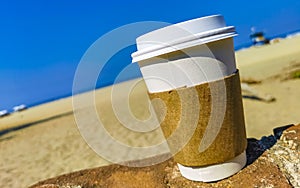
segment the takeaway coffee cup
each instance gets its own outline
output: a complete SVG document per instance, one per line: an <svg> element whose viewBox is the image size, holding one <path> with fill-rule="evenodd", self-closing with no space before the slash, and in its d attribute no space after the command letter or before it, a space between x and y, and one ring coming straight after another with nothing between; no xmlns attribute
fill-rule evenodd
<svg viewBox="0 0 300 188"><path fill-rule="evenodd" d="M163 132L167 140L171 151L182 175L189 180L209 182L222 179L231 176L243 168L246 162L246 138L239 75L236 66L232 39L236 34L234 26L227 26L222 15L215 15L195 19L168 26L148 33L137 38L137 52L132 54L133 62L138 62L142 74L148 89L150 99L160 98L164 103L164 105L153 106L157 114ZM176 138L168 139L179 129L181 130Z"/></svg>

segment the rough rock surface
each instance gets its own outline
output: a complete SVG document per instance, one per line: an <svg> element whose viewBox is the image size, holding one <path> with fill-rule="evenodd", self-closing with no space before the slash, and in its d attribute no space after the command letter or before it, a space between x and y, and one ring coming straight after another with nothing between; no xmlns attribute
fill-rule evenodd
<svg viewBox="0 0 300 188"><path fill-rule="evenodd" d="M291 185L295 187L300 187L300 125L292 127L291 127L285 131L284 130L283 134L276 144L270 150L268 154L268 156L272 161L274 163L278 165L280 169L288 179Z"/></svg>
<svg viewBox="0 0 300 188"><path fill-rule="evenodd" d="M300 125L296 126L286 126L274 130L274 136L263 137L261 140L252 139L248 139L247 156L247 166L238 173L229 178L216 182L210 183L196 182L188 180L182 177L178 169L176 164L172 158L162 163L147 167L129 167L116 164L92 169L83 170L49 179L35 184L30 188L94 188L103 187L138 188L145 187L166 188L170 187L174 188L193 187L241 187L245 188L250 187L278 187L282 188L289 187L300 187ZM286 130L282 133L285 128Z"/></svg>

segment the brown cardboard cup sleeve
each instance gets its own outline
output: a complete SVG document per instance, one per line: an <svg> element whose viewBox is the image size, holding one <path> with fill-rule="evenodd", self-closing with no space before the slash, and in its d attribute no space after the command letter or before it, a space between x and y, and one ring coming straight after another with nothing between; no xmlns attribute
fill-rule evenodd
<svg viewBox="0 0 300 188"><path fill-rule="evenodd" d="M245 129L241 90L239 75L238 70L237 72L222 79L190 87L184 87L173 90L155 93L148 93L155 111L160 122L161 128L168 143L171 152L174 156L176 162L185 166L198 167L222 163L234 158L245 151L247 143Z"/></svg>

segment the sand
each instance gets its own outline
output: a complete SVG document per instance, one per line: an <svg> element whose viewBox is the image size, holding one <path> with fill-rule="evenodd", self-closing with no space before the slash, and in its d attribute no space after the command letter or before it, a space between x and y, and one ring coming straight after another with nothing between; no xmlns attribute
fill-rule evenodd
<svg viewBox="0 0 300 188"><path fill-rule="evenodd" d="M109 164L110 162L99 156L89 147L80 134L77 126L72 107L72 98L66 98L22 111L0 119L0 187L26 187L41 180L77 170ZM300 122L300 86L300 79L294 79L290 76L297 67L300 61L300 49L298 45L300 41L300 36L278 41L280 42L271 45L251 48L238 51L236 57L242 80L248 81L253 80L261 82L250 86L259 93L270 94L275 97L276 101L267 103L262 101L245 98L243 100L246 123L247 136L258 138L265 135L270 135L274 127ZM82 101L79 108L75 108L76 118L80 117L84 125L88 129L92 127L94 117L90 115L96 111L101 121L109 133L120 142L132 146L149 146L160 143L163 139L160 129L146 134L132 132L118 121L111 106L111 94L113 89L114 100L117 105L129 99L122 91L138 82L129 96L130 108L134 117L144 120L150 117L149 103L144 82L139 79L119 84L115 88L109 87L76 96L77 101ZM124 153L116 151L107 145L106 149L111 151L112 155L126 158ZM85 97L92 97L95 95L94 106L89 106ZM21 128L13 131L6 132L9 128ZM123 114L121 107L117 107Z"/></svg>
<svg viewBox="0 0 300 188"><path fill-rule="evenodd" d="M280 126L293 123L296 124L300 122L300 99L300 79L291 79L295 74L300 72L300 50L299 46L300 40L300 35L294 37L280 40L276 43L269 45L254 47L236 52L237 65L240 71L241 80L250 81L261 82L261 83L249 85L260 94L265 95L272 95L277 101L268 103L256 100L247 99L243 99L246 122L247 136L250 137L260 138L262 136L271 134L274 127Z"/></svg>

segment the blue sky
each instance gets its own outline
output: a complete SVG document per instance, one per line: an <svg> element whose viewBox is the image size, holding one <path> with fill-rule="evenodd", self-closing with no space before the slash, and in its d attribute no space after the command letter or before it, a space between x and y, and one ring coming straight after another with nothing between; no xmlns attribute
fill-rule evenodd
<svg viewBox="0 0 300 188"><path fill-rule="evenodd" d="M0 77L1 81L0 94L0 109L10 109L15 105L23 103L29 105L39 103L51 99L71 94L74 73L81 58L90 45L107 32L126 24L142 21L159 21L175 23L194 18L215 14L222 14L225 18L228 25L234 25L239 35L235 39L235 46L242 45L249 42L249 34L253 26L260 31L264 31L268 37L300 29L300 0L281 1L277 0L267 1L253 0L248 2L239 0L217 1L181 1L175 0L153 1L142 1L134 0L105 2L100 0L80 1L55 0L47 1L30 0L24 1L9 0L0 2L0 38L1 42L0 49ZM131 48L116 58L122 59L122 63L116 63L106 67L105 74L101 80L102 84L112 83L115 75L130 63L130 54L135 48ZM136 66L131 73L131 77L140 75Z"/></svg>

